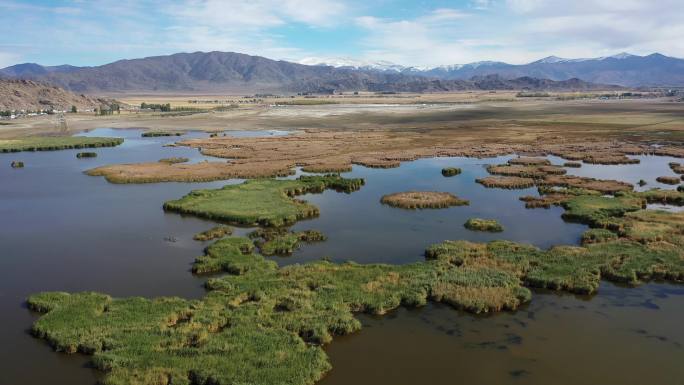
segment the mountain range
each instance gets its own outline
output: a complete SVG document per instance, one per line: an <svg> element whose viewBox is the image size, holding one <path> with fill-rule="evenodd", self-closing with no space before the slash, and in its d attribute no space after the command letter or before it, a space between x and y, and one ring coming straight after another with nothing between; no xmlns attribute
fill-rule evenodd
<svg viewBox="0 0 684 385"><path fill-rule="evenodd" d="M668 57L658 54L643 56L624 54L604 58L588 59L566 59L550 57L524 65L515 65L499 62L484 62L428 68L405 67L386 62L371 63L339 61L330 62L307 59L304 64L230 52L195 52L117 61L106 65L90 67L78 67L69 65L43 66L33 63L18 64L0 70L0 77L15 79L30 79L50 83L73 92L103 94L157 92L205 92L209 93L242 92L331 92L335 91L426 92L485 89L582 90L611 88L609 84L633 87L644 86L684 86L684 60Z"/></svg>
<svg viewBox="0 0 684 385"><path fill-rule="evenodd" d="M466 64L445 65L431 68L403 66L384 61L366 62L356 60L308 58L301 61L311 65L330 65L341 68L420 75L442 79L469 79L474 76L499 75L505 78L513 78L525 76L559 81L574 78L593 83L612 84L628 87L671 86L684 86L684 60L656 53L644 56L621 53L616 55L605 57L578 59L569 59L551 56L527 64L517 65L494 61L485 61Z"/></svg>

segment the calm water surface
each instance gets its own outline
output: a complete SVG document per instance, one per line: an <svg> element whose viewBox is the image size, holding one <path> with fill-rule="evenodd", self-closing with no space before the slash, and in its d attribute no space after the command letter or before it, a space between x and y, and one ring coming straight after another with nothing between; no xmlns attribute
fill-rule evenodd
<svg viewBox="0 0 684 385"><path fill-rule="evenodd" d="M209 221L162 212L162 203L199 188L218 188L230 182L117 185L83 174L84 170L104 164L151 161L181 155L193 162L218 159L203 156L191 148L162 146L177 141L178 137L140 138L141 130L98 129L82 135L123 137L127 140L120 147L97 149L98 158L76 159L77 150L48 152L0 154L0 311L4 315L0 336L0 384L62 384L93 385L99 374L86 368L87 356L56 354L43 341L32 338L27 331L35 318L23 305L29 294L47 290L81 291L92 290L119 296L148 296L171 295L193 298L202 297L204 278L193 277L189 271L192 261L206 245L192 240L192 235L215 225ZM683 293L681 286L651 284L634 290L604 284L599 295L590 299L539 293L524 310L482 318L460 313L436 304L417 310L399 310L384 318L361 317L367 326L361 333L337 339L328 349L335 368L323 384L371 383L375 384L458 383L645 383L681 384L684 373ZM344 176L364 177L367 183L359 192L345 194L328 191L303 197L321 208L321 217L297 223L295 229L319 229L330 238L325 242L303 247L292 256L275 258L281 265L327 257L337 261L405 263L422 260L425 246L448 239L490 240L501 238L530 243L545 248L555 244L575 244L586 227L561 221L561 208L526 210L518 197L537 192L533 189L512 191L482 188L473 179L486 175L484 164L505 162L509 157L481 160L457 158L429 159L406 163L397 169L377 170L358 167ZM470 206L436 210L407 211L380 205L379 200L383 194L414 189L448 191L471 202ZM621 179L632 182L644 179L656 187L655 177L670 174L666 157L642 157L642 164L626 166L586 166L569 172L589 176ZM467 231L462 224L471 216L498 219L507 230L497 235ZM463 174L450 178L441 177L440 169L446 166L461 166ZM287 133L276 131L263 133L239 132L235 135L278 135ZM9 168L12 160L25 161L25 169ZM181 138L207 136L203 133L188 133ZM250 229L238 229L240 235Z"/></svg>

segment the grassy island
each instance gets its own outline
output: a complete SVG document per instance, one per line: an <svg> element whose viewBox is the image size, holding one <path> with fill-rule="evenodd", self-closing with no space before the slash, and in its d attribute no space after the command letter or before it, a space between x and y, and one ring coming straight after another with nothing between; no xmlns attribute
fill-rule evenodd
<svg viewBox="0 0 684 385"><path fill-rule="evenodd" d="M161 131L146 131L148 132L143 132L140 137L160 137L177 136L181 136L185 133L181 132Z"/></svg>
<svg viewBox="0 0 684 385"><path fill-rule="evenodd" d="M677 185L681 183L682 181L683 180L679 177L675 176L660 176L656 178L656 181L663 184L673 185Z"/></svg>
<svg viewBox="0 0 684 385"><path fill-rule="evenodd" d="M10 163L10 167L15 168L23 168L24 166L24 162L20 161L13 161Z"/></svg>
<svg viewBox="0 0 684 385"><path fill-rule="evenodd" d="M112 147L119 145L125 141L121 138L91 137L80 137L73 136L69 137L29 137L17 139L0 140L0 152L6 153L9 152L32 151L44 151L87 148Z"/></svg>
<svg viewBox="0 0 684 385"><path fill-rule="evenodd" d="M492 176L476 179L476 182L479 183L488 188L518 189L524 189L532 187L535 185L535 180L531 178L522 177L514 176Z"/></svg>
<svg viewBox="0 0 684 385"><path fill-rule="evenodd" d="M76 157L80 159L81 158L93 158L97 157L97 153L93 152L80 152L78 153L77 153Z"/></svg>
<svg viewBox="0 0 684 385"><path fill-rule="evenodd" d="M454 167L446 167L441 170L442 175L446 177L456 176L457 175L461 174L462 170L460 168Z"/></svg>
<svg viewBox="0 0 684 385"><path fill-rule="evenodd" d="M217 226L203 232L194 235L192 239L199 241L206 241L225 237L232 234L233 230L230 226L221 225L223 226Z"/></svg>
<svg viewBox="0 0 684 385"><path fill-rule="evenodd" d="M504 229L502 225L497 221L493 219L470 218L465 222L464 227L470 230L474 231L497 232L502 232Z"/></svg>
<svg viewBox="0 0 684 385"><path fill-rule="evenodd" d="M313 230L309 230L298 232L293 232L283 228L268 228L264 229L259 229L249 234L249 237L254 240L261 254L266 256L275 255L288 255L297 250L302 242L307 242L305 243L324 241L327 237L319 231Z"/></svg>
<svg viewBox="0 0 684 385"><path fill-rule="evenodd" d="M394 207L409 209L424 209L428 208L433 209L445 208L453 206L459 206L468 205L469 201L461 199L452 194L445 192L419 191L404 192L396 193L386 195L381 198L381 203Z"/></svg>
<svg viewBox="0 0 684 385"><path fill-rule="evenodd" d="M319 212L318 208L306 202L292 198L297 195L321 192L328 188L346 192L352 192L358 190L364 183L363 179L346 179L336 175L324 176L302 176L295 180L276 180L268 179L250 180L238 185L228 185L220 189L210 190L197 190L192 192L179 200L169 201L164 204L165 210L217 220L238 225L259 225L275 227L293 223L299 220L317 216Z"/></svg>
<svg viewBox="0 0 684 385"><path fill-rule="evenodd" d="M189 158L185 157L172 157L168 158L164 158L158 160L160 161L158 162L170 164L185 163L189 161Z"/></svg>

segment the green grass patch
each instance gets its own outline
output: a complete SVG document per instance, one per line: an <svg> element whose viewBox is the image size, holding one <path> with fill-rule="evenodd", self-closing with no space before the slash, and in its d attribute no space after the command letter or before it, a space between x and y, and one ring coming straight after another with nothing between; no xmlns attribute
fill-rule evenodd
<svg viewBox="0 0 684 385"><path fill-rule="evenodd" d="M13 161L10 163L10 167L15 168L23 168L25 166L23 161Z"/></svg>
<svg viewBox="0 0 684 385"><path fill-rule="evenodd" d="M93 152L80 152L78 153L77 153L76 157L80 159L81 158L93 158L97 157L97 153Z"/></svg>
<svg viewBox="0 0 684 385"><path fill-rule="evenodd" d="M203 232L198 233L193 236L193 239L197 241L206 241L225 237L231 235L233 231L232 227L223 225L217 226Z"/></svg>
<svg viewBox="0 0 684 385"><path fill-rule="evenodd" d="M278 180L268 179L250 180L238 185L228 185L220 189L212 190L196 190L178 200L169 201L164 204L165 210L217 220L238 225L258 225L276 227L294 223L299 220L316 216L320 213L317 207L301 200L294 199L294 196L309 193L319 193L327 189L333 189L346 192L357 191L364 183L363 179L346 179L336 175L326 175L324 176L302 176L295 180Z"/></svg>
<svg viewBox="0 0 684 385"><path fill-rule="evenodd" d="M461 174L462 170L460 168L456 167L446 167L441 170L442 175L446 177L450 177L455 176Z"/></svg>
<svg viewBox="0 0 684 385"><path fill-rule="evenodd" d="M297 250L302 242L307 242L305 243L324 241L326 240L326 236L318 230L309 230L298 232L293 232L283 228L266 228L253 231L248 236L254 240L261 254L266 256L275 255L288 255Z"/></svg>
<svg viewBox="0 0 684 385"><path fill-rule="evenodd" d="M463 226L470 230L474 231L497 232L502 232L504 229L500 223L494 219L469 218Z"/></svg>
<svg viewBox="0 0 684 385"><path fill-rule="evenodd" d="M17 139L0 140L0 152L6 153L9 152L32 151L46 151L70 149L109 147L117 146L125 141L121 138L91 137L29 137Z"/></svg>

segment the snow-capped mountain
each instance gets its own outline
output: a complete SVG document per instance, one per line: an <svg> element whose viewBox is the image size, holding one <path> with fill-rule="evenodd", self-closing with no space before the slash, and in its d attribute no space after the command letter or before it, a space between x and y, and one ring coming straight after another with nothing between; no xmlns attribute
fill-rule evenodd
<svg viewBox="0 0 684 385"><path fill-rule="evenodd" d="M409 70L414 67L409 67L382 60L376 61L369 61L357 60L349 58L332 58L308 57L298 61L299 64L318 66L330 66L338 68L345 68L361 70L365 70L388 71L400 73L404 71Z"/></svg>
<svg viewBox="0 0 684 385"><path fill-rule="evenodd" d="M593 58L581 58L573 59L554 56L549 56L527 64L517 65L494 61L483 61L465 64L451 64L429 68L401 65L385 61L362 61L350 59L331 59L309 58L299 62L303 64L328 65L335 67L372 71L391 72L424 76L448 80L469 79L475 76L482 76L497 74L509 79L525 76L555 80L562 80L577 78L587 81L606 84L617 84L625 86L651 86L684 85L684 60L665 56L657 53L645 57L623 52L615 55Z"/></svg>

